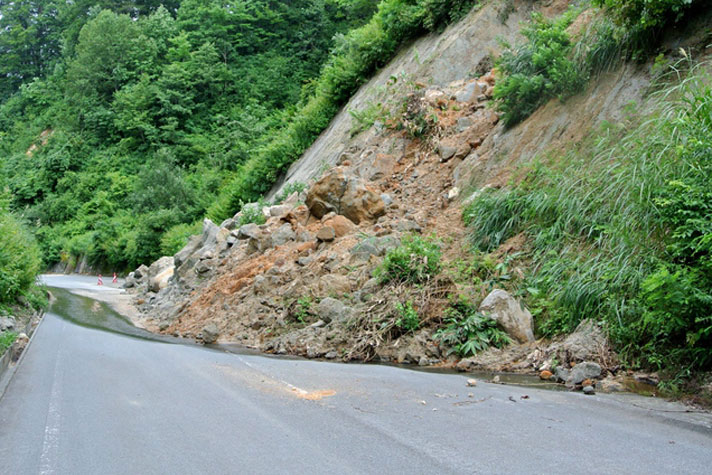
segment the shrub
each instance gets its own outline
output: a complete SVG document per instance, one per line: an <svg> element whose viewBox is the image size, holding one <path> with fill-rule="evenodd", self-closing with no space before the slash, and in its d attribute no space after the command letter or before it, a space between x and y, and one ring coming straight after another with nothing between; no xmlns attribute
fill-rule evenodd
<svg viewBox="0 0 712 475"><path fill-rule="evenodd" d="M540 106L553 97L565 98L579 91L586 81L586 75L571 57L572 45L566 30L575 17L575 10L571 10L555 20L548 20L539 13L532 14L531 23L522 29L522 34L529 41L513 48L508 46L497 62L497 68L504 75L496 84L493 95L505 125L512 126L530 115Z"/></svg>
<svg viewBox="0 0 712 475"><path fill-rule="evenodd" d="M241 214L238 221L239 226L252 223L259 225L266 223L266 218L262 210L264 205L264 201L260 200L255 203L249 203L241 207Z"/></svg>
<svg viewBox="0 0 712 475"><path fill-rule="evenodd" d="M7 332L0 332L0 356L2 356L7 349L11 347L17 336L17 333L13 332L5 331Z"/></svg>
<svg viewBox="0 0 712 475"><path fill-rule="evenodd" d="M381 283L392 282L408 282L417 284L426 282L440 272L440 262L441 254L440 247L433 240L411 235L404 238L401 245L388 251L381 264L374 273Z"/></svg>
<svg viewBox="0 0 712 475"><path fill-rule="evenodd" d="M420 318L417 311L414 309L411 301L408 301L404 304L399 302L395 304L395 306L398 316L395 322L395 326L405 331L413 332L419 328L420 324Z"/></svg>
<svg viewBox="0 0 712 475"><path fill-rule="evenodd" d="M42 267L42 263L38 247L33 237L13 215L9 214L4 199L0 196L0 241L0 304L9 304L14 302L16 298L26 293L35 282L36 278Z"/></svg>
<svg viewBox="0 0 712 475"><path fill-rule="evenodd" d="M451 348L449 353L457 353L461 358L473 355L492 346L500 348L510 343L510 339L505 332L498 328L494 320L479 313L474 305L464 298L460 297L457 301L452 303L446 312L445 317L446 326L435 333L435 338Z"/></svg>
<svg viewBox="0 0 712 475"><path fill-rule="evenodd" d="M183 248L188 242L191 236L201 233L201 226L200 221L192 224L179 224L172 227L161 236L160 245L161 254L165 256L170 256L175 254Z"/></svg>
<svg viewBox="0 0 712 475"><path fill-rule="evenodd" d="M641 28L646 30L661 27L668 23L675 22L679 20L687 9L692 6L695 0L593 0L594 5L605 7L612 16L619 22L628 27L634 27Z"/></svg>

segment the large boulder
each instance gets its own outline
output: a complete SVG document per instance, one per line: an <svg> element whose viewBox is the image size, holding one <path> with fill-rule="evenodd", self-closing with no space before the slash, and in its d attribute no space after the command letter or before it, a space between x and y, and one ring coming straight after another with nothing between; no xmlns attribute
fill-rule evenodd
<svg viewBox="0 0 712 475"><path fill-rule="evenodd" d="M148 270L148 287L150 291L155 292L167 287L169 279L173 276L175 267L174 266L174 258L171 256L165 256L152 263Z"/></svg>
<svg viewBox="0 0 712 475"><path fill-rule="evenodd" d="M525 308L506 291L499 289L495 289L484 299L479 308L480 312L496 321L508 334L520 343L525 343L535 341L532 326L533 319L531 313Z"/></svg>
<svg viewBox="0 0 712 475"><path fill-rule="evenodd" d="M336 167L314 184L307 194L306 203L312 215L320 219L331 211L344 216L354 223L358 224L364 221L372 221L385 214L385 205L379 193L367 185L364 180L354 175L347 174L343 167Z"/></svg>

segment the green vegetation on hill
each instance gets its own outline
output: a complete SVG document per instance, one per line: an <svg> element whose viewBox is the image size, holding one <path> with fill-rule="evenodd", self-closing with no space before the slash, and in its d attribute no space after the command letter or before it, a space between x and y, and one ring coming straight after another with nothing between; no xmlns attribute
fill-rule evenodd
<svg viewBox="0 0 712 475"><path fill-rule="evenodd" d="M0 254L0 310L15 303L19 297L28 295L31 291L37 275L41 268L42 263L38 246L30 232L8 211L7 198L0 193Z"/></svg>
<svg viewBox="0 0 712 475"><path fill-rule="evenodd" d="M475 0L299 0L288 2L269 0L225 2L218 0L135 1L93 1L24 0L0 3L0 152L4 157L0 170L0 185L10 189L13 209L27 219L39 241L45 265L63 262L73 266L82 257L94 266L128 269L178 249L205 214L218 221L237 212L243 202L256 201L327 125L343 103L379 67L385 64L404 41L440 27L467 12Z"/></svg>
<svg viewBox="0 0 712 475"><path fill-rule="evenodd" d="M510 238L522 232L527 238L526 250L516 258L530 271L524 278L511 284L523 295L536 316L539 331L548 335L572 331L584 317L606 321L616 346L629 363L658 369L675 368L680 374L712 367L712 91L709 81L709 63L694 68L688 78L656 95L655 111L623 126L607 124L598 135L562 156L546 158L525 170L522 178L503 190L486 190L465 209L464 218L471 229L474 246L482 252L490 252Z"/></svg>
<svg viewBox="0 0 712 475"><path fill-rule="evenodd" d="M0 154L0 185L12 194L11 208L29 222L41 246L45 265L86 257L91 264L122 270L144 263L179 247L195 221L200 221L220 190L262 146L294 119L298 104L311 94L311 85L335 45L334 38L368 21L375 10L375 2L366 0L298 0L290 2L271 0L224 2L217 0L148 1L87 1L26 0L0 3Z"/></svg>

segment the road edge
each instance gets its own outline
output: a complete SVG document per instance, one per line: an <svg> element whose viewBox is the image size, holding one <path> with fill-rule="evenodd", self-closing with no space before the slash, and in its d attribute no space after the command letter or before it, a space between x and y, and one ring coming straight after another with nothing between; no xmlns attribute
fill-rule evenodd
<svg viewBox="0 0 712 475"><path fill-rule="evenodd" d="M11 358L11 352L9 348L0 359L0 403L5 395L6 390L9 386L18 368L21 364L30 348L39 329L45 319L46 314L46 310L40 310L37 316L38 320L37 324L33 326L34 315L30 320L25 328L25 332L28 336L29 340L19 357L17 362L12 365Z"/></svg>

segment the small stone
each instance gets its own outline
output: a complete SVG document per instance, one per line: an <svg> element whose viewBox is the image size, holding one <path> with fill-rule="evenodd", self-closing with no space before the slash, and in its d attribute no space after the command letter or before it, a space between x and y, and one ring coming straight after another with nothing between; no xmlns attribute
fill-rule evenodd
<svg viewBox="0 0 712 475"><path fill-rule="evenodd" d="M323 226L317 233L316 237L319 241L326 242L330 242L335 240L336 234L334 228L330 226Z"/></svg>
<svg viewBox="0 0 712 475"><path fill-rule="evenodd" d="M595 394L595 390L593 386L589 385L583 387L583 393L587 395L591 395Z"/></svg>
<svg viewBox="0 0 712 475"><path fill-rule="evenodd" d="M476 387L477 385L477 381L474 379L471 378L467 380L467 386L470 387Z"/></svg>
<svg viewBox="0 0 712 475"><path fill-rule="evenodd" d="M165 322L162 322L158 325L159 331L165 331L170 325L169 323L164 321Z"/></svg>
<svg viewBox="0 0 712 475"><path fill-rule="evenodd" d="M460 193L460 189L457 187L453 187L453 188L449 190L447 197L449 201L451 201L458 197Z"/></svg>
<svg viewBox="0 0 712 475"><path fill-rule="evenodd" d="M498 384L501 382L501 379L499 375L497 375L493 378L492 382Z"/></svg>
<svg viewBox="0 0 712 475"><path fill-rule="evenodd" d="M332 351L327 352L325 356L326 359L335 359L338 357L338 353L336 351L332 350Z"/></svg>
<svg viewBox="0 0 712 475"><path fill-rule="evenodd" d="M457 152L457 147L448 146L441 143L438 147L438 152L440 156L440 161L445 162L452 158Z"/></svg>
<svg viewBox="0 0 712 475"><path fill-rule="evenodd" d="M541 380L548 380L552 378L553 374L553 373L547 370L540 372L539 376Z"/></svg>

